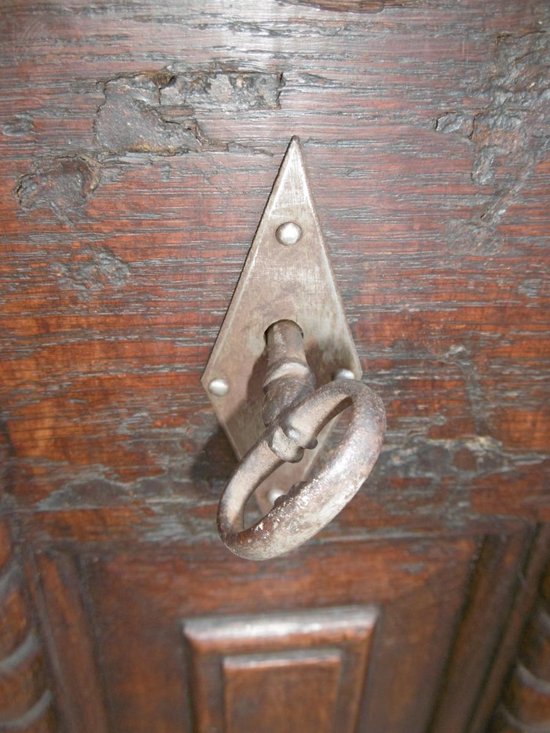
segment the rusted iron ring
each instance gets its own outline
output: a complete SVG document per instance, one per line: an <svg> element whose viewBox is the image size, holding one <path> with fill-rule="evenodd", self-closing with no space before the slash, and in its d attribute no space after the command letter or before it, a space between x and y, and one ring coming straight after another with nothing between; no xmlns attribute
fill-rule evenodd
<svg viewBox="0 0 550 733"><path fill-rule="evenodd" d="M270 428L245 456L227 485L221 498L218 513L218 528L223 542L235 554L248 559L263 560L275 557L298 547L313 536L336 516L358 491L372 470L380 451L385 428L385 412L381 399L361 382L353 380L341 380L324 385L281 416L274 427ZM342 441L331 461L319 469L305 482L291 488L261 520L248 528L244 529L244 508L247 500L261 482L275 470L283 461L269 446L282 442L276 438L282 436L298 450L312 445L317 434L329 420L348 406L351 410L351 417Z"/></svg>

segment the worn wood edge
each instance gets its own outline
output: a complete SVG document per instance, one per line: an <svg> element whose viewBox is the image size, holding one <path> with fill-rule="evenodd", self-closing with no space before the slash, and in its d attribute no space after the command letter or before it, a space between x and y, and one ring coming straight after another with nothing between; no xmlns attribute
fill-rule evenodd
<svg viewBox="0 0 550 733"><path fill-rule="evenodd" d="M550 553L549 551L533 608L524 625L516 659L508 677L500 703L493 717L489 732L498 733L512 729L523 733L550 731L550 618L549 614L550 600Z"/></svg>
<svg viewBox="0 0 550 733"><path fill-rule="evenodd" d="M52 547L82 549L96 549L104 545L111 547L132 545L141 546L176 544L186 547L222 547L216 528L216 504L194 506L186 503L169 502L143 506L97 507L65 511L37 512L28 511L19 514L24 540L37 550ZM421 514L407 518L408 525L395 527L390 514L380 514L371 516L372 525L361 527L346 527L341 516L310 541L311 545L389 540L422 539L504 534L515 533L533 525L524 518L509 517L497 520L490 517L480 517L465 524L429 521Z"/></svg>

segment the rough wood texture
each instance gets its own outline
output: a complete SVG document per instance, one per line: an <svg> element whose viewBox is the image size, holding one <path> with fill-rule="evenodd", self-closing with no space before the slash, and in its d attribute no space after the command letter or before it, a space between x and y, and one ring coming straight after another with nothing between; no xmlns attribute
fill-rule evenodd
<svg viewBox="0 0 550 733"><path fill-rule="evenodd" d="M387 404L390 432L372 487L345 512L337 533L463 528L480 519L548 519L550 508L543 480L548 434L548 413L543 376L544 296L548 119L545 68L548 61L548 4L542 0L404 2L374 14L330 11L283 3L158 3L72 2L70 12L23 0L5 6L2 21L4 95L0 101L2 263L3 415L13 457L8 488L22 511L40 510L46 532L59 533L56 521L76 534L74 510L110 508L131 536L213 533L214 503L234 461L198 383L291 132L301 135L336 274L368 376Z"/></svg>
<svg viewBox="0 0 550 733"><path fill-rule="evenodd" d="M550 520L548 465L549 394L544 372L548 335L549 119L548 82L550 6L546 0L254 0L168 0L39 2L18 0L3 3L0 21L0 241L1 437L7 453L1 477L5 506L32 561L30 578L54 673L63 732L178 733L192 729L189 675L180 624L187 618L285 612L314 607L376 605L380 610L359 717L359 729L399 733L483 733L507 672L514 666L516 646L547 549L539 551L536 526ZM214 528L217 499L235 461L199 382L283 154L293 133L301 137L322 227L368 382L381 394L387 408L389 432L376 472L342 515L307 548L259 568L227 556ZM227 694L238 718L252 671L238 659ZM330 655L318 660L328 690L335 663ZM522 711L507 696L504 707L526 726ZM37 730L55 729L46 717Z"/></svg>

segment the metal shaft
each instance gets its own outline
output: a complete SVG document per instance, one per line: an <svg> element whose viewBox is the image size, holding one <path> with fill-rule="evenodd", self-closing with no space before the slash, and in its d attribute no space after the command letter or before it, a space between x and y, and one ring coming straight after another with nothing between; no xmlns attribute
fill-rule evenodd
<svg viewBox="0 0 550 733"><path fill-rule="evenodd" d="M303 342L303 335L301 329L295 322L288 320L281 320L271 325L266 332L267 356L267 366L266 377L263 385L265 396L263 411L263 419L266 426L271 425L283 411L300 401L315 389L315 378L307 362Z"/></svg>

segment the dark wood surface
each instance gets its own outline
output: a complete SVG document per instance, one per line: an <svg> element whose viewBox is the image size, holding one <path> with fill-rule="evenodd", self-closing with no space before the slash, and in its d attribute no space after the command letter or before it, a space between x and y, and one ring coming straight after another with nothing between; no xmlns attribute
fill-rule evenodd
<svg viewBox="0 0 550 733"><path fill-rule="evenodd" d="M528 667L543 682L529 686L516 653L548 598L538 589L548 556L544 524L550 521L548 359L549 102L548 83L550 6L546 0L346 0L239 2L165 0L41 2L3 2L0 18L0 267L2 512L15 542L24 598L13 623L32 623L44 671L24 677L39 697L49 689L58 701L31 730L89 733L198 730L182 625L191 618L232 618L355 607L379 609L357 714L360 731L478 733L484 731L508 680L495 731L550 725L549 697L531 695L549 685L546 666ZM219 494L236 463L199 381L291 134L300 136L333 267L369 384L384 398L389 430L381 458L365 489L315 541L287 558L256 566L230 557L218 541L214 518ZM228 661L226 730L242 728L247 689L261 679L278 679L277 699L289 698L272 653L260 645L253 660ZM344 652L317 651L285 658L289 675L312 680L326 690L325 719L340 694L333 681ZM20 709L0 662L0 729L12 730ZM8 618L13 604L3 589L0 603Z"/></svg>

